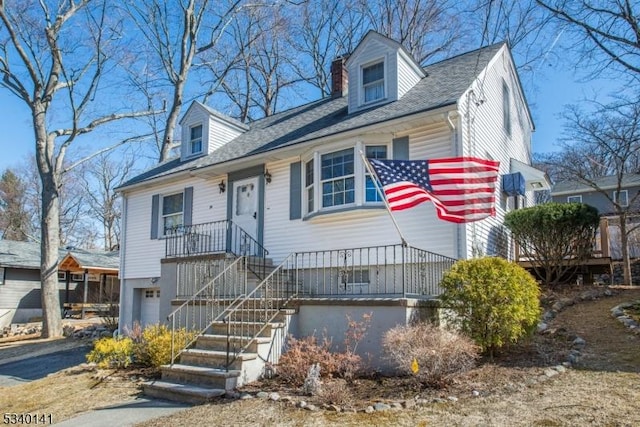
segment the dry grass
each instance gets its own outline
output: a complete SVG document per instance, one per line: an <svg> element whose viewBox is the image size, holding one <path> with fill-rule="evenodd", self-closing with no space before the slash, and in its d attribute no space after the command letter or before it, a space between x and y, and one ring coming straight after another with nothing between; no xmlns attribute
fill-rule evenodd
<svg viewBox="0 0 640 427"><path fill-rule="evenodd" d="M18 413L27 413L52 414L54 422L60 422L82 412L101 407L134 399L139 393L139 381L117 375L113 375L113 371L97 371L75 367L32 382L10 387L0 387L0 406L3 412Z"/></svg>

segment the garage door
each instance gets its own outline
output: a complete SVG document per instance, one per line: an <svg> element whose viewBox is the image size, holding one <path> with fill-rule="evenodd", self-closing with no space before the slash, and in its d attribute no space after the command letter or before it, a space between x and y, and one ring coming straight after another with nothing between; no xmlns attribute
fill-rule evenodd
<svg viewBox="0 0 640 427"><path fill-rule="evenodd" d="M147 288L142 290L140 323L143 327L147 325L160 323L159 322L160 294L160 288Z"/></svg>

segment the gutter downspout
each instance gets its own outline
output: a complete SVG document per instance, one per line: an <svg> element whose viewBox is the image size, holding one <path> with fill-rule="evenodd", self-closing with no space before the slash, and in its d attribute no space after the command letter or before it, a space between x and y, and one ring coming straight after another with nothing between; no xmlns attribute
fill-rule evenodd
<svg viewBox="0 0 640 427"><path fill-rule="evenodd" d="M120 237L119 252L119 271L118 276L120 284L119 295L118 317L119 319L117 332L118 336L122 335L123 322L122 321L122 312L124 308L125 297L124 286L125 263L124 261L126 252L125 237L127 232L128 200L125 193L121 193L122 197L122 213L123 211L121 227L122 232Z"/></svg>
<svg viewBox="0 0 640 427"><path fill-rule="evenodd" d="M451 137L452 151L455 156L461 156L460 143L460 131L461 127L456 125L460 120L460 115L455 111L450 111L443 115L451 132ZM466 257L462 250L463 245L462 244L466 238L466 230L464 224L458 224L455 226L456 236L456 250L458 259L464 259Z"/></svg>

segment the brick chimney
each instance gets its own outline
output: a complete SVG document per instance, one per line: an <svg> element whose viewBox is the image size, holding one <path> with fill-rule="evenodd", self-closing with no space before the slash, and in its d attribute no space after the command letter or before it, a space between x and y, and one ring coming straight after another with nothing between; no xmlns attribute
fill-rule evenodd
<svg viewBox="0 0 640 427"><path fill-rule="evenodd" d="M331 65L331 97L334 98L341 97L347 94L348 90L348 76L346 68L345 63L348 57L343 55L334 59Z"/></svg>

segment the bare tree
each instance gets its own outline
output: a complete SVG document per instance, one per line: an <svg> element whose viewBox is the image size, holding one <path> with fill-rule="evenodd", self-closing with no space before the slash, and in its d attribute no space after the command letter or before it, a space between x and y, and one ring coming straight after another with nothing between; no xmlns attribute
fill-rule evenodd
<svg viewBox="0 0 640 427"><path fill-rule="evenodd" d="M358 4L362 11L368 19L369 26L378 32L401 43L412 55L418 63L423 63L439 54L446 55L460 36L461 32L460 23L452 9L453 2L438 0L361 0Z"/></svg>
<svg viewBox="0 0 640 427"><path fill-rule="evenodd" d="M167 161L174 145L174 135L184 100L184 95L192 68L197 55L216 47L228 25L242 6L243 0L232 0L224 2L210 2L206 0L132 0L127 3L127 8L137 27L150 48L149 57L153 59L157 70L146 69L146 72L151 72L169 86L168 94L170 98L163 129L156 129L163 134L159 150L159 162ZM147 75L143 73L141 83L146 83ZM156 121L155 126L161 125Z"/></svg>
<svg viewBox="0 0 640 427"><path fill-rule="evenodd" d="M536 0L537 4L552 13L555 18L565 25L567 32L573 36L575 50L578 54L579 61L584 65L585 62L595 65L595 75L607 69L615 69L622 70L635 79L640 78L640 14L638 2L626 0L579 0Z"/></svg>
<svg viewBox="0 0 640 427"><path fill-rule="evenodd" d="M319 90L321 98L330 94L330 64L337 57L350 54L354 50L357 43L365 33L365 16L352 4L337 0L321 0L312 2L305 2L300 9L301 17L292 27L290 34L290 43L296 53L297 61L293 61L291 65L293 70L300 78Z"/></svg>
<svg viewBox="0 0 640 427"><path fill-rule="evenodd" d="M103 249L109 251L116 249L120 242L120 227L121 211L120 198L114 190L127 179L131 176L136 158L132 155L123 155L117 152L118 160L115 159L116 155L110 155L104 154L97 157L90 162L83 175L83 189L88 200L88 212L102 227Z"/></svg>
<svg viewBox="0 0 640 427"><path fill-rule="evenodd" d="M542 60L548 61L548 56L553 55L553 49L555 45L555 29L552 25L552 17L550 13L537 5L535 0L522 0L518 1L502 0L493 1L479 0L474 0L467 5L467 28L476 29L474 36L480 38L480 45L491 44L506 41L513 52L518 55L518 68L522 71L531 71L532 66Z"/></svg>
<svg viewBox="0 0 640 427"><path fill-rule="evenodd" d="M578 181L599 193L609 201L618 220L620 231L620 245L623 262L624 280L626 284L631 284L630 256L628 250L628 237L638 226L634 218L638 216L640 205L640 193L628 196L628 200L623 200L613 196L621 194L624 189L628 175L640 173L640 103L619 101L613 104L603 105L599 104L592 112L574 106L569 108L565 115L565 136L563 140L563 152L548 156L543 161L559 172L557 179ZM610 185L603 185L600 177L613 177L613 192Z"/></svg>
<svg viewBox="0 0 640 427"><path fill-rule="evenodd" d="M62 336L62 327L58 289L57 265L60 236L60 196L61 180L65 170L65 156L72 143L78 138L93 131L97 128L122 119L149 114L145 112L118 111L113 103L100 102L102 110L95 108L95 101L100 99L102 78L114 76L115 72L110 66L113 52L112 45L119 37L119 26L106 11L106 2L98 0L59 1L29 0L9 3L0 0L0 62L1 86L7 89L28 107L32 116L36 157L41 185L41 277L43 316L43 337ZM111 106L112 111L104 111Z"/></svg>

